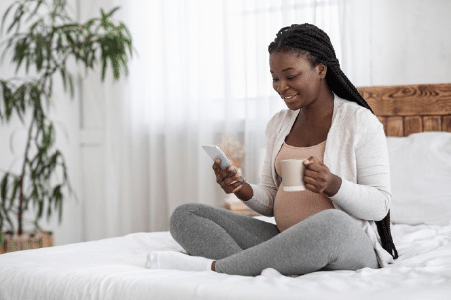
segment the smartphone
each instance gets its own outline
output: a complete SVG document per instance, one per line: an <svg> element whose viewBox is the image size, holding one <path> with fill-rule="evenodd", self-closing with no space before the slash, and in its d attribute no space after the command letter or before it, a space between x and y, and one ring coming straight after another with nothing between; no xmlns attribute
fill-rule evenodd
<svg viewBox="0 0 451 300"><path fill-rule="evenodd" d="M202 147L212 159L213 163L218 157L221 160L220 165L221 169L225 170L225 169L231 165L230 161L225 154L218 146L214 145L204 145L206 146L202 146ZM238 181L243 181L243 177L239 177ZM231 174L232 176L236 173L232 172Z"/></svg>

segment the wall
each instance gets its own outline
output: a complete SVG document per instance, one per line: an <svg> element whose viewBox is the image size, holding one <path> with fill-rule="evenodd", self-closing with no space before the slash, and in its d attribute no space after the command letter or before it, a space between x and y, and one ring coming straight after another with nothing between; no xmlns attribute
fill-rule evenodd
<svg viewBox="0 0 451 300"><path fill-rule="evenodd" d="M429 1L417 0L379 0L370 2L370 66L371 72L369 85L385 85L451 82L451 37L449 33L451 26L451 0L433 0Z"/></svg>
<svg viewBox="0 0 451 300"><path fill-rule="evenodd" d="M126 160L126 154L122 150L121 144L128 141L119 140L120 134L114 134L124 130L127 125L122 122L122 114L126 114L127 107L123 107L127 102L123 100L123 84L126 78L122 73L119 81L113 80L110 64L107 69L105 81L101 82L100 70L90 72L83 77L81 99L82 109L80 113L81 121L80 131L81 135L80 144L80 164L82 177L81 182L82 189L83 207L82 223L84 224L83 239L87 241L110 237L137 231L133 226L141 220L124 220L127 211L135 209L133 205L134 195L113 186L121 176L128 176L119 171L121 167L112 164ZM102 0L90 1L80 0L79 18L81 22L101 16L100 8L107 12L116 7L121 7L113 16L114 21L123 21L126 25L130 22L124 16L126 12L126 5L122 4L120 0ZM125 193L127 201L121 202L120 193ZM141 189L136 192L142 194ZM141 230L147 226L140 226ZM121 159L112 159L117 157Z"/></svg>

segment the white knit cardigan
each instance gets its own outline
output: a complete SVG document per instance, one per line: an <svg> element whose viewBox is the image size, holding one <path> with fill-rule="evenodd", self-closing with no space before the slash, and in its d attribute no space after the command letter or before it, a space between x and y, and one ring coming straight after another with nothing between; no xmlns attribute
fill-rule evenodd
<svg viewBox="0 0 451 300"><path fill-rule="evenodd" d="M382 248L375 221L383 219L388 213L391 200L389 163L386 139L382 125L371 111L353 102L341 98L335 95L332 122L327 138L323 161L333 174L342 178L342 184L338 192L331 199L335 208L344 211L356 221L368 235L371 240L381 267L393 262L392 256ZM286 137L289 133L299 113L303 113L303 109L295 111L284 109L275 115L268 124L266 130L267 143L265 160L259 184L251 184L253 191L253 197L249 200L244 202L247 206L263 215L273 216L273 204L281 179L275 171L275 160Z"/></svg>

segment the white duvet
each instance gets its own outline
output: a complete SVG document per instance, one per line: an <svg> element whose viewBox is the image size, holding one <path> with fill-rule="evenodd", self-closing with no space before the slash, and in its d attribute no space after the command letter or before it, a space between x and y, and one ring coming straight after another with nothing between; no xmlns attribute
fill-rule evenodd
<svg viewBox="0 0 451 300"><path fill-rule="evenodd" d="M260 276L252 277L235 276L215 273L210 271L202 272L188 272L172 270L150 270L145 267L146 255L153 250L182 250L168 232L136 233L121 237L35 250L24 251L0 255L0 300L15 299L25 300L50 299L135 299L303 299L451 299L451 224L444 226L420 225L393 225L392 231L400 256L393 265L383 269L364 269L357 271L335 271L319 272L297 277L289 277L283 276L273 269L265 269Z"/></svg>

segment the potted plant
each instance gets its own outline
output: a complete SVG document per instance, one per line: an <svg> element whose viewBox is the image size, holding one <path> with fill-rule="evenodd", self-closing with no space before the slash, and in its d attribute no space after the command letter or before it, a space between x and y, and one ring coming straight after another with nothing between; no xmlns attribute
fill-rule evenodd
<svg viewBox="0 0 451 300"><path fill-rule="evenodd" d="M101 17L91 19L84 23L79 23L69 15L66 0L17 0L10 5L2 19L1 30L10 36L2 43L3 55L9 51L12 55L12 62L16 67L16 71L25 69L26 78L0 79L0 120L2 124L8 123L16 115L28 129L25 146L21 155L21 167L19 172L0 169L0 253L28 248L47 246L52 244L52 236L42 231L38 222L45 216L49 219L58 214L61 223L63 202L66 197L73 196L63 154L55 146L55 127L49 116L49 109L54 100L52 96L54 78L60 75L65 91L74 97L74 76L68 68L68 64L84 66L86 71L101 67L102 82L105 78L107 68L111 67L115 79L119 79L121 73L128 73L127 63L132 54L132 42L130 33L124 24L112 21L112 16L118 8L114 9L107 13L101 10ZM30 234L24 232L24 215L33 215L34 232Z"/></svg>

